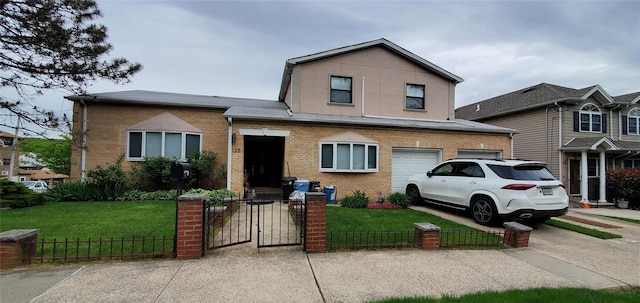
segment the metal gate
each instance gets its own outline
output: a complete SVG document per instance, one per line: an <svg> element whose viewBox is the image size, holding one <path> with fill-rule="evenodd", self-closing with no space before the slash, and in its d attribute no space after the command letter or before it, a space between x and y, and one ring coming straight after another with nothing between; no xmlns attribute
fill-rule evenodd
<svg viewBox="0 0 640 303"><path fill-rule="evenodd" d="M258 229L257 240L257 248L267 247L288 246L300 245L304 244L306 212L304 205L301 201L291 201L287 204L285 201L264 200L262 201L253 201L254 206L257 207L257 225Z"/></svg>
<svg viewBox="0 0 640 303"><path fill-rule="evenodd" d="M257 248L300 245L304 243L306 211L304 205L301 201L293 201L289 202L277 200L226 200L222 202L215 202L205 203L203 221L203 246L210 250L244 243L253 242L253 225L256 221L257 233Z"/></svg>
<svg viewBox="0 0 640 303"><path fill-rule="evenodd" d="M208 249L213 249L251 242L252 240L252 228L253 212L252 205L245 200L225 200L222 202L219 201L206 203L204 208L203 225L203 236L204 246Z"/></svg>

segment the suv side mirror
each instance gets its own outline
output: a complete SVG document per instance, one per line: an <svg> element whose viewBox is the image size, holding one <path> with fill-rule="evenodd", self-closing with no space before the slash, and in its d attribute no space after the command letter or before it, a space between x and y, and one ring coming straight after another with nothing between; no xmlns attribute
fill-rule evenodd
<svg viewBox="0 0 640 303"><path fill-rule="evenodd" d="M429 177L432 177L433 176L433 172L431 171L429 171L425 174Z"/></svg>

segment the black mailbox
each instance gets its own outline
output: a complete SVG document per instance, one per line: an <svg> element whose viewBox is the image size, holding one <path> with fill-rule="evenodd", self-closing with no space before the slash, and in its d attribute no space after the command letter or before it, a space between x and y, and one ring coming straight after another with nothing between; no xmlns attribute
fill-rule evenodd
<svg viewBox="0 0 640 303"><path fill-rule="evenodd" d="M181 180L190 177L191 173L191 165L188 163L183 163L174 163L171 165L170 172L170 177L173 178Z"/></svg>

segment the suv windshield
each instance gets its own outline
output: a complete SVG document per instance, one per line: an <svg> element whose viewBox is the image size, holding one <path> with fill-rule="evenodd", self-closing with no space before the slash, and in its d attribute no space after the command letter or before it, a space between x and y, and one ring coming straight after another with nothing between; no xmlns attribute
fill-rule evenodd
<svg viewBox="0 0 640 303"><path fill-rule="evenodd" d="M505 179L518 180L534 181L547 180L556 180L555 176L544 166L536 165L530 165L510 166L487 164L488 167L500 177Z"/></svg>

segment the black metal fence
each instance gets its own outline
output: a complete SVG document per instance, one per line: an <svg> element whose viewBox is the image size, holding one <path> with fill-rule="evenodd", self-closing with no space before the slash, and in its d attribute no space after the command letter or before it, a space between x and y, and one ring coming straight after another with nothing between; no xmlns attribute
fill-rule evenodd
<svg viewBox="0 0 640 303"><path fill-rule="evenodd" d="M174 256L174 237L148 238L115 239L113 238L103 239L105 238L83 240L79 239L71 240L67 239L63 240L42 240L35 242L26 242L23 244L30 248L25 250L27 255L22 257L30 264L37 263L65 263L89 261L141 259L150 258L166 258Z"/></svg>
<svg viewBox="0 0 640 303"><path fill-rule="evenodd" d="M440 248L466 248L464 249L500 248L504 247L504 231L497 231L493 232L487 231L466 231L455 230L451 231L440 231Z"/></svg>
<svg viewBox="0 0 640 303"><path fill-rule="evenodd" d="M415 231L383 231L379 232L365 231L360 232L334 231L326 233L326 246L328 251L395 248L413 248L415 239ZM488 249L504 248L504 231L489 232L481 231L455 231L440 231L440 248Z"/></svg>
<svg viewBox="0 0 640 303"><path fill-rule="evenodd" d="M414 246L414 240L415 236L414 231L391 231L373 232L369 231L357 232L340 231L336 232L331 231L326 233L326 246L328 251L345 250L370 249L395 248L405 248Z"/></svg>

